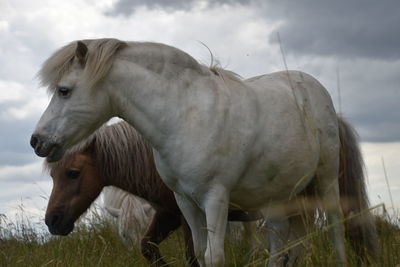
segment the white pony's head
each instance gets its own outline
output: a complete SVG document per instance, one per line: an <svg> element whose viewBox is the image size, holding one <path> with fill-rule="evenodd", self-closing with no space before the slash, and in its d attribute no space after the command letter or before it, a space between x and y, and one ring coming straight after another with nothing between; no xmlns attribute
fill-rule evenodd
<svg viewBox="0 0 400 267"><path fill-rule="evenodd" d="M65 150L88 136L114 115L106 90L101 90L105 85L103 79L109 72L112 66L115 53L127 44L115 39L101 39L97 40L87 40L70 43L53 54L43 65L39 73L42 85L47 86L52 96L50 103L41 117L31 138L31 145L38 156L47 157L47 161L58 161L63 155Z"/></svg>

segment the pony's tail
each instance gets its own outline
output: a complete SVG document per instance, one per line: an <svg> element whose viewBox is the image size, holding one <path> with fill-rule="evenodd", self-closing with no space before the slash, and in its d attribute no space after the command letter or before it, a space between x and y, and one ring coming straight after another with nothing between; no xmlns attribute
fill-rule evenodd
<svg viewBox="0 0 400 267"><path fill-rule="evenodd" d="M365 259L367 255L374 258L378 255L378 238L374 218L372 214L369 210L369 203L365 185L364 172L364 165L360 149L358 145L358 136L354 129L342 118L338 116L339 131L340 139L340 161L339 186L342 210L346 220L345 222L346 234L354 250L360 257ZM350 217L352 219L346 219Z"/></svg>

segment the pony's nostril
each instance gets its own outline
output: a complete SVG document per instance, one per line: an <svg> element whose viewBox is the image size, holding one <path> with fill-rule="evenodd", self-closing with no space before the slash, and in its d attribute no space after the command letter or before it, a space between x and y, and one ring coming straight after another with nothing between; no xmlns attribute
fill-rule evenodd
<svg viewBox="0 0 400 267"><path fill-rule="evenodd" d="M50 227L54 227L58 225L61 221L62 217L61 214L55 213L52 214L45 219L45 221L46 225Z"/></svg>
<svg viewBox="0 0 400 267"><path fill-rule="evenodd" d="M38 136L36 135L32 135L31 138L30 143L33 148L35 148L39 140Z"/></svg>

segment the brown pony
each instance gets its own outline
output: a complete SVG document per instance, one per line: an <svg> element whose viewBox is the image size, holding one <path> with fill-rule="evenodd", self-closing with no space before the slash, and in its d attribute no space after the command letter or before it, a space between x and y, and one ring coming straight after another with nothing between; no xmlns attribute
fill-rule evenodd
<svg viewBox="0 0 400 267"><path fill-rule="evenodd" d="M187 248L187 258L192 266L197 266L194 253L190 230L177 205L173 192L165 186L156 170L151 146L126 122L120 122L110 126L102 127L84 142L71 149L60 161L53 163L44 162L44 168L48 170L53 180L53 188L46 211L45 222L50 232L55 235L67 235L73 230L75 221L83 214L97 197L105 186L112 185L129 192L148 201L156 211L155 215L141 243L141 251L145 258L154 266L167 266L161 256L157 245L162 241L173 231L182 225ZM253 221L261 218L261 214L257 212L231 211L228 216L228 220L235 221Z"/></svg>

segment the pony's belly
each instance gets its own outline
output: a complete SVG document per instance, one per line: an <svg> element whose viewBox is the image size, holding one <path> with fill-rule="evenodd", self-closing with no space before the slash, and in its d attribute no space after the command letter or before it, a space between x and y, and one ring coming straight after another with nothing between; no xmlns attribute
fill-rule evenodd
<svg viewBox="0 0 400 267"><path fill-rule="evenodd" d="M245 176L230 192L230 202L232 207L236 205L242 209L250 210L257 209L267 206L271 202L285 202L302 191L310 182L314 176L316 161L313 165L311 162L308 164L302 165L295 168L283 168L280 174L268 175L264 173L258 173L252 172Z"/></svg>
<svg viewBox="0 0 400 267"><path fill-rule="evenodd" d="M289 198L291 189L290 191L288 188L261 187L259 188L242 188L239 190L232 191L230 195L230 204L232 208L237 208L245 210L254 210L259 209L268 205L272 201L284 201Z"/></svg>

